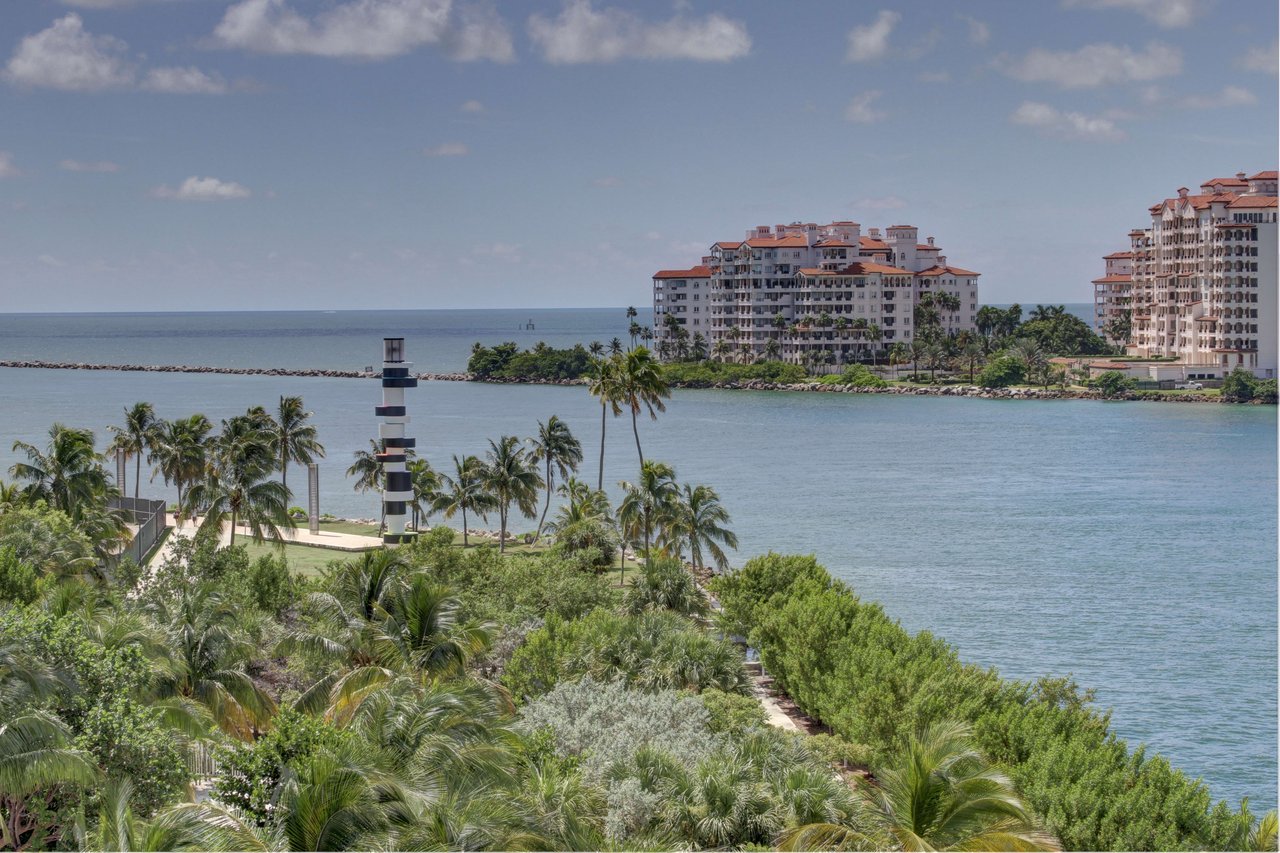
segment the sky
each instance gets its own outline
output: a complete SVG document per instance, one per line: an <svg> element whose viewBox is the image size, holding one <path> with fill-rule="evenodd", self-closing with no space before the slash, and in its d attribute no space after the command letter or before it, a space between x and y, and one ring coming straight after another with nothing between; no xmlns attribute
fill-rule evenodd
<svg viewBox="0 0 1280 853"><path fill-rule="evenodd" d="M987 0L951 2L640 2L620 0L1 0L0 5L0 311L95 311L622 306L650 304L653 272L696 264L710 245L762 224L853 219L865 228L911 223L935 238L952 264L979 272L983 303L1088 302L1107 253L1128 247L1127 231L1148 224L1147 206L1208 179L1277 167L1277 4L1272 0Z"/></svg>

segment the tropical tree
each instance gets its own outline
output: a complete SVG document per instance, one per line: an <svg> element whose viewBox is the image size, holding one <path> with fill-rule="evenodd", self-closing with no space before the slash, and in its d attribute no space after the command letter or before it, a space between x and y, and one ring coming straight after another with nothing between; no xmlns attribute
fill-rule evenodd
<svg viewBox="0 0 1280 853"><path fill-rule="evenodd" d="M777 360L780 354L781 348L776 337L768 340L765 344L764 349L764 353L767 359L772 360Z"/></svg>
<svg viewBox="0 0 1280 853"><path fill-rule="evenodd" d="M131 800L134 790L133 780L126 778L111 780L100 792L100 801L96 826L85 836L83 849L99 851L132 851L136 853L159 853L163 851L196 851L218 849L220 836L194 812L187 808L168 808L149 820L135 813Z"/></svg>
<svg viewBox="0 0 1280 853"><path fill-rule="evenodd" d="M409 474L413 495L411 504L413 528L417 531L420 527L420 521L429 517L434 507L434 502L439 490L440 479L438 474L426 459L416 458L409 461L406 467Z"/></svg>
<svg viewBox="0 0 1280 853"><path fill-rule="evenodd" d="M156 679L157 698L193 702L204 707L214 721L226 734L248 741L268 724L275 711L275 704L254 682L244 668L256 647L237 633L238 610L221 592L206 583L193 587L182 587L175 602L159 596L149 604L150 614L163 631L170 654Z"/></svg>
<svg viewBox="0 0 1280 853"><path fill-rule="evenodd" d="M695 333L693 337L690 352L691 357L696 361L705 361L708 355L708 349L705 337L700 333Z"/></svg>
<svg viewBox="0 0 1280 853"><path fill-rule="evenodd" d="M324 446L317 440L317 428L308 422L313 413L304 410L302 396L280 396L278 411L271 423L272 438L278 453L282 483L287 488L287 470L289 462L307 465L317 457L323 458L325 454Z"/></svg>
<svg viewBox="0 0 1280 853"><path fill-rule="evenodd" d="M224 420L221 433L214 441L210 461L203 478L188 490L184 510L192 516L204 514L199 529L219 532L225 522L230 521L230 544L234 545L237 525L244 522L254 539L260 541L268 536L279 541L282 528L292 529L296 525L288 513L289 493L281 482L268 479L275 469L275 457L269 427L251 410L246 415Z"/></svg>
<svg viewBox="0 0 1280 853"><path fill-rule="evenodd" d="M663 529L663 544L678 557L682 556L686 546L695 569L702 568L703 552L707 552L721 571L728 567L728 559L720 545L737 548L737 537L727 526L731 520L714 489L706 485L691 486L686 484L674 500Z"/></svg>
<svg viewBox="0 0 1280 853"><path fill-rule="evenodd" d="M357 478L353 487L356 492L363 493L371 491L381 492L383 483L383 469L382 464L377 457L382 451L380 441L373 439L369 439L369 450L354 450L354 460L352 464L346 471L346 476ZM385 523L385 507L381 507L380 530Z"/></svg>
<svg viewBox="0 0 1280 853"><path fill-rule="evenodd" d="M554 485L554 479L557 474L562 478L568 478L576 471L583 459L581 444L572 434L568 426L554 414L545 423L539 422L538 434L532 441L531 460L545 465L544 481L546 490L546 499L534 539L540 538L549 506Z"/></svg>
<svg viewBox="0 0 1280 853"><path fill-rule="evenodd" d="M153 460L166 484L176 486L178 494L178 505L183 506L186 487L200 477L204 470L207 459L206 440L214 425L202 414L195 414L185 418L162 422L159 426L153 452Z"/></svg>
<svg viewBox="0 0 1280 853"><path fill-rule="evenodd" d="M598 341L593 341L588 347L589 352L593 358L600 358L604 351L604 345Z"/></svg>
<svg viewBox="0 0 1280 853"><path fill-rule="evenodd" d="M139 402L125 409L124 425L107 427L115 436L108 448L108 452L123 452L127 460L131 458L135 459L134 499L139 498L140 468L143 455L152 451L156 443L159 423L156 419L153 406L147 402Z"/></svg>
<svg viewBox="0 0 1280 853"><path fill-rule="evenodd" d="M496 442L489 440L490 449L480 475L481 483L496 505L500 521L500 553L504 553L510 509L513 502L524 516L531 517L536 513L537 492L543 485L543 481L536 468L536 462L522 446L516 436L503 436Z"/></svg>
<svg viewBox="0 0 1280 853"><path fill-rule="evenodd" d="M878 352L881 344L884 339L884 334L880 326L874 323L870 323L865 330L866 337L872 344L872 358L873 368L877 365Z"/></svg>
<svg viewBox="0 0 1280 853"><path fill-rule="evenodd" d="M779 846L785 850L824 850L883 847L886 839L894 848L912 851L941 850L1060 850L1061 846L1053 835L1042 828L1020 801L1010 779L990 766L973 745L969 728L958 722L937 723L913 738L893 765L875 771L875 783L860 782L860 791L869 816L879 831L868 836L863 830L830 823L808 824L783 834Z"/></svg>
<svg viewBox="0 0 1280 853"><path fill-rule="evenodd" d="M726 339L722 338L712 346L711 352L712 356L718 360L723 361L732 351L732 345Z"/></svg>
<svg viewBox="0 0 1280 853"><path fill-rule="evenodd" d="M635 440L640 463L643 468L644 460L638 433L637 415L646 408L652 420L656 420L658 411L665 411L664 399L670 396L669 386L663 375L661 364L654 360L646 348L640 347L630 352L619 362L617 377L618 401L630 410Z"/></svg>
<svg viewBox="0 0 1280 853"><path fill-rule="evenodd" d="M488 511L496 507L495 499L487 490L484 483L484 463L475 456L460 457L453 455L454 475L440 474L441 488L433 503L434 509L443 513L446 519L452 519L456 513L461 513L464 547L469 546L467 515L469 511L485 518Z"/></svg>
<svg viewBox="0 0 1280 853"><path fill-rule="evenodd" d="M588 378L588 389L590 394L600 400L601 408L601 434L598 490L603 490L603 473L607 417L610 410L615 417L621 414L622 391L619 379L620 369L620 360L616 358L597 358L592 365Z"/></svg>
<svg viewBox="0 0 1280 853"><path fill-rule="evenodd" d="M51 506L64 512L74 520L79 518L89 507L105 503L108 497L117 494L102 464L102 458L94 449L94 434L88 430L68 427L54 422L49 431L49 442L44 452L27 442L15 441L11 449L26 455L27 461L11 465L10 475L25 483L24 494L29 501L43 500Z"/></svg>
<svg viewBox="0 0 1280 853"><path fill-rule="evenodd" d="M61 785L89 785L98 780L99 773L90 755L71 746L71 733L59 719L43 711L27 711L0 723L0 850L53 849L63 838L63 827L51 819L49 805L54 791Z"/></svg>
<svg viewBox="0 0 1280 853"><path fill-rule="evenodd" d="M649 461L642 464L639 478L635 484L624 481L618 483L625 495L618 509L619 520L628 538L643 542L647 563L651 560L650 547L655 531L668 523L679 492L672 467L665 463Z"/></svg>
<svg viewBox="0 0 1280 853"><path fill-rule="evenodd" d="M970 383L974 383L976 367L981 362L985 356L983 342L979 339L970 339L965 344L961 351L961 356L963 360L968 366Z"/></svg>
<svg viewBox="0 0 1280 853"><path fill-rule="evenodd" d="M1039 374L1047 363L1047 358L1039 343L1031 338L1020 338L1007 350L1010 355L1023 365L1025 375L1029 378Z"/></svg>
<svg viewBox="0 0 1280 853"><path fill-rule="evenodd" d="M623 345L619 338L615 337L609 342L608 349L611 355L619 355L623 353L624 349Z"/></svg>

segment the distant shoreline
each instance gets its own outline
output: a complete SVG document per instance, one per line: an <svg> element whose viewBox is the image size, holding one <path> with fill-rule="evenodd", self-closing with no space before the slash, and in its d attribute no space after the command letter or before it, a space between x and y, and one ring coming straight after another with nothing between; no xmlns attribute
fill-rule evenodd
<svg viewBox="0 0 1280 853"><path fill-rule="evenodd" d="M797 383L776 383L758 380L707 383L703 382L674 383L671 387L683 389L805 392L977 398L981 399L1048 400L1076 399L1080 400L1147 401L1151 402L1248 404L1267 405L1256 401L1237 403L1216 396L1193 394L1169 395L1150 392L1130 392L1114 398L1106 398L1094 391L1026 388L986 388L970 385L914 386L891 386L883 388L869 388L811 382ZM381 375L377 372L304 368L238 368L192 365L150 365L71 362L52 362L36 360L0 360L0 368L74 370L322 378L371 379ZM422 381L472 382L497 385L586 385L586 379L570 379L554 381L534 380L480 380L465 372L423 373L415 374Z"/></svg>

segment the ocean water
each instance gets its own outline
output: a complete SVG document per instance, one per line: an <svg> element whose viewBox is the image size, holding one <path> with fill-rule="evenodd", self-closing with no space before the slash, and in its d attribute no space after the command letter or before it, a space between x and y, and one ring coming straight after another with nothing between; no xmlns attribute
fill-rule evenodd
<svg viewBox="0 0 1280 853"><path fill-rule="evenodd" d="M741 543L736 562L766 551L812 552L864 597L879 601L910 630L928 629L954 642L963 658L1020 678L1069 673L1096 692L1121 737L1150 745L1222 798L1249 796L1256 809L1275 806L1277 767L1277 472L1276 408L1080 401L1001 401L824 394L677 391L658 420L639 423L646 456L670 461L683 481L712 483L730 511ZM0 478L15 459L10 449L15 438L40 443L53 420L104 430L129 403L149 399L163 418L202 411L216 420L287 394L302 394L329 452L321 467L322 509L339 515L374 516L377 497L354 493L342 472L376 431L377 382L355 380L0 369ZM171 363L197 336L155 336L156 326L210 331L197 348L211 365L362 366L376 360L383 333L374 316L277 315L276 331L332 323L338 333L252 334L228 341L206 325L192 315L42 319L44 334L12 338L13 317L0 317L0 357ZM552 413L564 418L585 446L584 478L595 481L600 409L583 388L423 382L408 400L420 452L439 467L453 454L480 453L500 434L529 435ZM527 311L499 321L486 311L489 327L425 334L406 331L408 355L425 369L452 370L476 338L509 339ZM536 318L538 337L601 339L625 333L626 318L611 310ZM628 419L608 422L605 482L633 476L637 460ZM104 342L105 353L88 349L62 323ZM143 492L167 494L157 481Z"/></svg>

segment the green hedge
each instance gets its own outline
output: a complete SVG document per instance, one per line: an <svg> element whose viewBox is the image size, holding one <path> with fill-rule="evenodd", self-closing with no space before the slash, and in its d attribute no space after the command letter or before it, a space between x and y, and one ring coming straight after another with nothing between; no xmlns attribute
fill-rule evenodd
<svg viewBox="0 0 1280 853"><path fill-rule="evenodd" d="M1204 783L1190 780L1158 756L1148 758L1142 746L1133 752L1109 730L1109 716L1090 707L1092 696L1067 679L1042 679L1035 684L1002 679L996 671L961 662L951 645L925 631L911 636L877 604L860 601L850 588L834 579L811 557L787 557L770 554L713 580L713 589L724 609L725 629L748 636L771 674L798 706L848 741L865 745L882 759L902 747L910 735L936 720L955 719L971 723L981 749L1008 771L1026 801L1070 850L1233 849L1250 817L1213 802Z"/></svg>
<svg viewBox="0 0 1280 853"><path fill-rule="evenodd" d="M663 374L669 383L689 386L708 385L725 382L762 381L788 384L809 381L806 371L801 366L775 361L766 361L750 364L736 364L705 361L701 362L678 362L663 365Z"/></svg>

